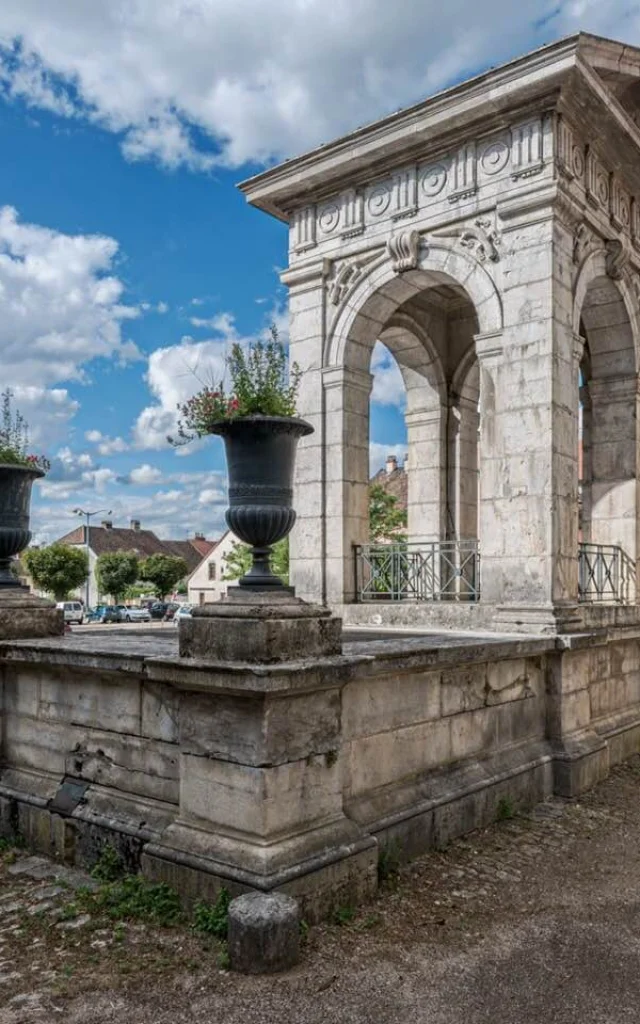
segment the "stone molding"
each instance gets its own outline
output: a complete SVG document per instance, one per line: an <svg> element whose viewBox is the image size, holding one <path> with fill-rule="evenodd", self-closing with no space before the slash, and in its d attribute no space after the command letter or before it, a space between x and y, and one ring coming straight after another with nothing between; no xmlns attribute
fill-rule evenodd
<svg viewBox="0 0 640 1024"><path fill-rule="evenodd" d="M373 382L374 378L372 374L366 371L358 370L344 366L330 366L322 369L322 377L323 385L326 390L333 388L355 388L370 394L373 386Z"/></svg>

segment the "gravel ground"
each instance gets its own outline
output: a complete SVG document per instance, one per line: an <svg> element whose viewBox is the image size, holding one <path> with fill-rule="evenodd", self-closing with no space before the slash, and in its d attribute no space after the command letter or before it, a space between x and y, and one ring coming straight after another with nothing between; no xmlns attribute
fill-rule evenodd
<svg viewBox="0 0 640 1024"><path fill-rule="evenodd" d="M528 815L510 818L411 864L386 883L375 901L354 913L343 907L341 921L313 928L306 938L301 966L284 975L266 978L240 977L221 968L220 946L183 926L161 929L148 924L117 922L92 909L78 889L87 877L18 851L6 852L0 868L0 1024L62 1021L66 1024L276 1024L493 1024L638 1024L640 1008L640 757L614 770L610 778L578 803L553 800Z"/></svg>

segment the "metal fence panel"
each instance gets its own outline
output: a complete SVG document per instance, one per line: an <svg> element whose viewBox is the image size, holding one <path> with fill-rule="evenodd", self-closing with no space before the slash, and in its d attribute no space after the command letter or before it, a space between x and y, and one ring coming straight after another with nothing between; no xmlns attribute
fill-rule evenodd
<svg viewBox="0 0 640 1024"><path fill-rule="evenodd" d="M480 593L479 576L479 556L477 540L417 543L372 544L355 547L356 593L358 602L382 600L411 601L478 601Z"/></svg>

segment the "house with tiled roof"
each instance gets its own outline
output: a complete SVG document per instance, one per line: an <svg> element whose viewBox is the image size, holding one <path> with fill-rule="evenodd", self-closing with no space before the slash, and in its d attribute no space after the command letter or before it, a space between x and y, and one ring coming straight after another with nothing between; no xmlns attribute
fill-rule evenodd
<svg viewBox="0 0 640 1024"><path fill-rule="evenodd" d="M406 469L406 457L405 464L400 464L395 455L389 455L386 460L385 466L378 471L370 480L370 484L378 484L389 494L395 497L400 508L406 510L408 506L408 475Z"/></svg>
<svg viewBox="0 0 640 1024"><path fill-rule="evenodd" d="M99 525L91 526L87 535L87 526L79 526L59 539L57 543L88 549L90 568L89 593L89 605L95 605L100 599L95 576L95 563L101 554L119 552L135 553L140 560L158 553L183 558L187 565L190 575L202 560L215 546L216 542L208 540L202 534L196 533L194 537L186 540L162 540L151 530L143 529L139 520L132 519L128 528L115 527L112 520L106 519ZM85 591L83 586L82 593L83 599Z"/></svg>

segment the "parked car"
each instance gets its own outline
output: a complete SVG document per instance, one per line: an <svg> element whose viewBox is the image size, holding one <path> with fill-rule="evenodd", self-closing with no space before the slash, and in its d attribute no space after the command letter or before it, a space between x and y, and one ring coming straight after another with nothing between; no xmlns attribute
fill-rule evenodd
<svg viewBox="0 0 640 1024"><path fill-rule="evenodd" d="M151 621L151 616L148 608L126 606L124 605L117 605L116 608L118 615L118 621L123 622L147 622Z"/></svg>
<svg viewBox="0 0 640 1024"><path fill-rule="evenodd" d="M154 620L160 620L164 619L168 607L168 603L162 602L157 601L151 605L150 612L151 618Z"/></svg>
<svg viewBox="0 0 640 1024"><path fill-rule="evenodd" d="M66 602L58 602L56 605L57 609L63 610L65 624L72 623L82 624L85 616L84 607L80 601L68 601Z"/></svg>
<svg viewBox="0 0 640 1024"><path fill-rule="evenodd" d="M98 605L87 614L87 622L104 623L108 623L119 622L119 616L115 606L105 605Z"/></svg>
<svg viewBox="0 0 640 1024"><path fill-rule="evenodd" d="M176 611L174 615L173 620L176 625L183 619L192 617L192 605L188 604L184 604L179 607Z"/></svg>

